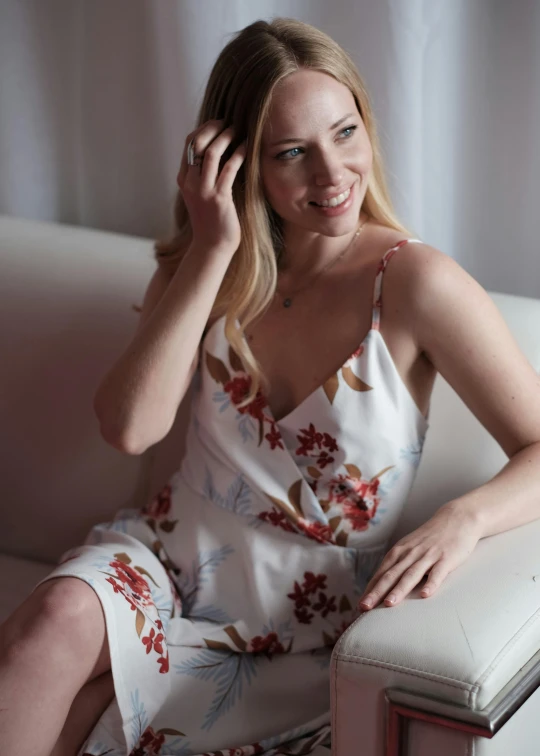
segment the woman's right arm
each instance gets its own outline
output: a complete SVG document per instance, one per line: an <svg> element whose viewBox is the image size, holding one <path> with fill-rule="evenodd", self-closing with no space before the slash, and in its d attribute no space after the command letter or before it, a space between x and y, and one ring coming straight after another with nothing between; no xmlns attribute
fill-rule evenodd
<svg viewBox="0 0 540 756"><path fill-rule="evenodd" d="M104 439L114 447L129 454L140 454L164 437L171 428L179 405L189 387L199 356L199 345L221 283L233 255L230 248L199 248L192 245L171 278L162 268L158 268L150 282L145 296L139 324L133 340L102 381L95 396L94 407Z"/></svg>
<svg viewBox="0 0 540 756"><path fill-rule="evenodd" d="M232 128L224 129L223 121L209 121L187 137L178 180L190 216L193 242L170 279L162 269L157 270L148 286L138 329L131 343L102 381L94 401L94 408L100 422L101 433L107 442L125 453L140 454L163 438L171 428L179 405L186 393L199 358L199 345L226 271L240 243L241 230L232 195L232 187L245 156L245 145L240 145L220 169L220 160L233 139ZM203 156L200 167L187 164L187 146L192 139L196 142L196 154Z"/></svg>

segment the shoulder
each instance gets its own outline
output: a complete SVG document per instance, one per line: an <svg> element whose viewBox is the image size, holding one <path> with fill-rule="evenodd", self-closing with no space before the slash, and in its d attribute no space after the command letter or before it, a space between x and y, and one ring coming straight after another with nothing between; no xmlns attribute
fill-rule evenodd
<svg viewBox="0 0 540 756"><path fill-rule="evenodd" d="M457 316L463 317L479 308L485 308L491 300L489 296L476 280L452 258L435 247L422 242L409 241L397 249L386 268L384 276L384 302L405 315L409 324L419 336L436 324L450 326Z"/></svg>

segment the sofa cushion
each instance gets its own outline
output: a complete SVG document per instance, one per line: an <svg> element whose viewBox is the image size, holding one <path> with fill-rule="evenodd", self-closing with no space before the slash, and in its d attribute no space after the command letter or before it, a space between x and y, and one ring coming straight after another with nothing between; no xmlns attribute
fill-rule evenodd
<svg viewBox="0 0 540 756"><path fill-rule="evenodd" d="M0 623L4 621L31 592L36 585L52 571L53 565L46 563L11 556L0 553Z"/></svg>

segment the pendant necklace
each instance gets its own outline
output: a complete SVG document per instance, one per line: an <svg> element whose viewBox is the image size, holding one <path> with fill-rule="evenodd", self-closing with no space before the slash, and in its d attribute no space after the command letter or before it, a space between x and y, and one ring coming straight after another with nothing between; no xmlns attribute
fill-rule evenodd
<svg viewBox="0 0 540 756"><path fill-rule="evenodd" d="M320 270L316 275L307 282L283 298L282 304L284 308L290 308L292 304L292 298L312 284L326 271L335 265L349 250L368 222L370 218L367 218L358 229L345 249ZM283 297L283 294L276 288L276 294Z"/></svg>

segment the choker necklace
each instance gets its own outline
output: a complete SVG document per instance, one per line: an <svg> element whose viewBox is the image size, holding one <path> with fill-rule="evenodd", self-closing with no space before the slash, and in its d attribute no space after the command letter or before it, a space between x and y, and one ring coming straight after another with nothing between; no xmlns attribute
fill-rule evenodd
<svg viewBox="0 0 540 756"><path fill-rule="evenodd" d="M369 216L357 230L349 243L344 250L340 253L326 265L312 278L306 283L294 290L284 297L282 303L284 308L290 308L292 304L292 297L295 296L312 284L326 271L335 265L349 250L368 222L369 220ZM284 295L276 288L276 294L280 296Z"/></svg>

